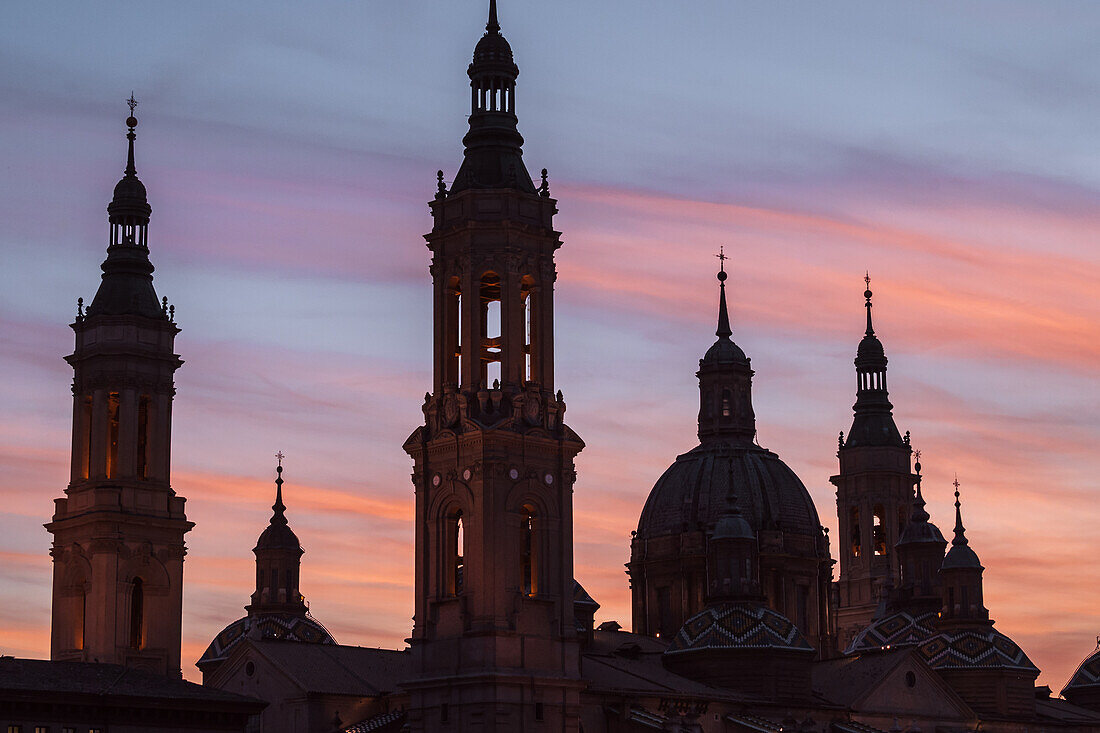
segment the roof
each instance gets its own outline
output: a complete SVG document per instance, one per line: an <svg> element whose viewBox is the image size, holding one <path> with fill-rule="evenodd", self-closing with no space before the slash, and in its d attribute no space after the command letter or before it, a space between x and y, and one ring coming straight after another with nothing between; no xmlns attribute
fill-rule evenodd
<svg viewBox="0 0 1100 733"><path fill-rule="evenodd" d="M928 610L921 612L913 610L901 610L874 621L854 637L843 653L850 654L868 651L919 645L935 634L933 625L938 617L938 610Z"/></svg>
<svg viewBox="0 0 1100 733"><path fill-rule="evenodd" d="M823 538L819 517L809 493L797 475L774 453L756 445L730 444L723 441L708 441L679 456L658 480L649 495L639 520L638 537L643 540L713 525L727 509L727 496L735 494L741 512L754 531L777 529L813 538L809 544L815 557L823 554Z"/></svg>
<svg viewBox="0 0 1100 733"><path fill-rule="evenodd" d="M662 656L667 647L665 643L655 638L622 631L596 631L590 644L586 646L581 658L581 672L590 692L627 692L668 697L691 697L711 699L746 700L745 696L704 684L677 674L667 669L662 662Z"/></svg>
<svg viewBox="0 0 1100 733"><path fill-rule="evenodd" d="M267 705L263 701L203 686L180 679L111 664L42 660L0 657L0 693L49 693L53 695L88 695L106 698L138 698L173 703L250 706L257 712Z"/></svg>
<svg viewBox="0 0 1100 733"><path fill-rule="evenodd" d="M402 682L410 678L412 673L412 660L408 650L392 650L364 647L305 643L289 641L246 639L246 643L281 671L304 692L340 695L375 696L394 692Z"/></svg>
<svg viewBox="0 0 1100 733"><path fill-rule="evenodd" d="M1036 703L1036 714L1041 719L1046 718L1068 724L1080 724L1092 726L1100 726L1100 711L1092 711L1073 704L1065 700L1056 698L1037 698Z"/></svg>
<svg viewBox="0 0 1100 733"><path fill-rule="evenodd" d="M940 632L919 646L920 653L932 669L943 669L1005 668L1039 673L1038 669L1016 643L990 626L985 628L953 630Z"/></svg>
<svg viewBox="0 0 1100 733"><path fill-rule="evenodd" d="M872 654L831 659L818 662L813 666L813 688L830 701L848 707L861 698L882 680L892 670L903 662L907 655L902 654Z"/></svg>
<svg viewBox="0 0 1100 733"><path fill-rule="evenodd" d="M687 620L671 641L667 654L681 654L704 649L738 650L743 649L763 649L795 651L812 653L813 649L795 625L783 615L759 603L743 603L711 605Z"/></svg>
<svg viewBox="0 0 1100 733"><path fill-rule="evenodd" d="M227 625L212 641L196 665L202 668L206 665L227 660L233 650L250 632L263 639L279 639L307 643L335 645L335 641L325 627L310 616L286 613L262 613L254 616L245 616Z"/></svg>
<svg viewBox="0 0 1100 733"><path fill-rule="evenodd" d="M1064 694L1066 690L1073 690L1088 687L1100 687L1100 645L1099 643L1097 649L1079 665L1062 692Z"/></svg>

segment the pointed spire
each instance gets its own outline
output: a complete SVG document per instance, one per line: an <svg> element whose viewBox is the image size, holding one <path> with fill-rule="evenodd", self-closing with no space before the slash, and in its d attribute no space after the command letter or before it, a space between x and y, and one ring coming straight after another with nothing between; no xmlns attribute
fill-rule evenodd
<svg viewBox="0 0 1100 733"><path fill-rule="evenodd" d="M965 534L965 528L963 525L961 517L961 507L959 487L960 487L956 473L953 484L954 488L956 521L954 531L955 535L951 546L965 546L969 544Z"/></svg>
<svg viewBox="0 0 1100 733"><path fill-rule="evenodd" d="M724 255L724 247L720 247L720 253L716 256L720 261L720 271L717 276L720 283L720 299L718 323L716 334L719 338L730 338L732 334L729 319L725 291L725 282L728 276L724 269L724 261L729 258Z"/></svg>
<svg viewBox="0 0 1100 733"><path fill-rule="evenodd" d="M280 451L275 455L278 460L277 473L277 477L275 481L276 489L276 500L272 507L273 511L273 515L270 521L270 525L286 525L288 524L285 514L286 507L283 502L282 493L282 487L283 483L282 475L283 469L281 462L285 455Z"/></svg>
<svg viewBox="0 0 1100 733"><path fill-rule="evenodd" d="M874 336L874 331L872 323L872 304L871 299L873 294L869 287L870 282L869 271L865 275L865 282L866 288L864 292L864 296L866 300L866 329L865 336Z"/></svg>
<svg viewBox="0 0 1100 733"><path fill-rule="evenodd" d="M497 13L497 7L496 0L490 0L489 7L489 15L486 27L486 32L498 34L501 30L498 22Z"/></svg>
<svg viewBox="0 0 1100 733"><path fill-rule="evenodd" d="M926 509L926 503L922 495L922 486L921 465L920 461L921 453L919 449L915 453L916 490L911 515L910 522L926 522L931 518Z"/></svg>
<svg viewBox="0 0 1100 733"><path fill-rule="evenodd" d="M128 140L128 154L127 165L125 171L127 177L136 177L135 156L134 148L136 136L135 129L137 125L137 120L134 114L137 103L132 92L130 98L127 102L130 109L130 115L125 122L128 128L127 138Z"/></svg>

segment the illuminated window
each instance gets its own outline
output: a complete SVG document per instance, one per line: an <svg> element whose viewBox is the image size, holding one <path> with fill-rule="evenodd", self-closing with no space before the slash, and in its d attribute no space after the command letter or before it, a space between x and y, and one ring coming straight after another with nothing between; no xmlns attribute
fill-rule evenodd
<svg viewBox="0 0 1100 733"><path fill-rule="evenodd" d="M873 518L873 543L875 556L885 556L887 552L886 528L884 522L885 511L881 505L876 505L874 509Z"/></svg>
<svg viewBox="0 0 1100 733"><path fill-rule="evenodd" d="M538 594L537 567L536 563L537 547L537 540L535 532L535 514L532 508L525 506L521 526L521 560L522 588L525 595L532 596Z"/></svg>
<svg viewBox="0 0 1100 733"><path fill-rule="evenodd" d="M728 417L732 414L731 401L731 393L729 389L722 390L721 399L721 417Z"/></svg>
<svg viewBox="0 0 1100 733"><path fill-rule="evenodd" d="M499 276L489 271L482 277L480 287L480 304L481 332L483 339L483 346L481 358L481 384L487 386L501 378L501 345L502 341L501 324L501 282Z"/></svg>
<svg viewBox="0 0 1100 733"><path fill-rule="evenodd" d="M536 381L537 377L534 364L536 351L535 340L533 278L528 275L522 278L521 289L521 297L524 307L525 339L524 343L525 365L525 380L530 381Z"/></svg>
<svg viewBox="0 0 1100 733"><path fill-rule="evenodd" d="M854 557L860 557L862 553L861 531L860 522L860 513L858 507L853 507L850 512L850 530L851 552Z"/></svg>
<svg viewBox="0 0 1100 733"><path fill-rule="evenodd" d="M119 427L119 393L111 392L108 398L108 445L106 471L107 478L115 478L117 474Z"/></svg>
<svg viewBox="0 0 1100 733"><path fill-rule="evenodd" d="M447 524L448 555L450 570L447 575L448 594L456 596L462 594L464 587L464 524L462 512L457 510L450 518Z"/></svg>

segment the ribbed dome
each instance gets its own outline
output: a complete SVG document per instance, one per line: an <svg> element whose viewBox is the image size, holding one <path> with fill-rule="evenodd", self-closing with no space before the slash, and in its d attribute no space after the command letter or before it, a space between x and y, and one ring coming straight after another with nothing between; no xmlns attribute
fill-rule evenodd
<svg viewBox="0 0 1100 733"><path fill-rule="evenodd" d="M499 65L515 67L513 53L509 43L499 32L488 32L476 44L473 56L473 64L479 67L485 65Z"/></svg>
<svg viewBox="0 0 1100 733"><path fill-rule="evenodd" d="M870 359L885 359L884 347L878 338L873 334L866 334L861 341L857 350L857 360Z"/></svg>
<svg viewBox="0 0 1100 733"><path fill-rule="evenodd" d="M1088 688L1100 688L1100 645L1097 650L1083 661L1062 691L1063 697L1067 691L1071 692Z"/></svg>
<svg viewBox="0 0 1100 733"><path fill-rule="evenodd" d="M906 524L897 543L899 545L926 543L932 543L946 545L947 543L941 532L935 524L927 521L911 521Z"/></svg>
<svg viewBox="0 0 1100 733"><path fill-rule="evenodd" d="M219 664L227 659L234 648L247 636L253 636L257 639L333 645L337 643L325 627L310 616L284 613L266 613L255 616L248 616L238 619L227 626L214 638L197 663L201 670L208 665Z"/></svg>
<svg viewBox="0 0 1100 733"><path fill-rule="evenodd" d="M116 184L113 194L113 200L108 209L112 214L115 208L121 205L127 205L148 210L147 195L147 189L137 176L125 176Z"/></svg>
<svg viewBox="0 0 1100 733"><path fill-rule="evenodd" d="M1008 637L989 626L983 630L968 629L940 632L920 645L920 654L931 669L946 669L1005 668L1039 672L1036 667L1018 645Z"/></svg>
<svg viewBox="0 0 1100 733"><path fill-rule="evenodd" d="M800 479L774 453L755 445L733 445L720 441L709 441L680 456L655 484L642 511L637 534L644 539L713 525L726 510L728 496L733 493L743 516L754 531L780 529L786 533L799 534L815 539L807 544L807 555L816 555L816 540L821 534L820 523L813 501Z"/></svg>
<svg viewBox="0 0 1100 733"><path fill-rule="evenodd" d="M786 649L812 653L813 648L794 624L781 614L758 603L735 603L708 607L688 620L674 637L665 655L677 655L705 649L737 650L742 649Z"/></svg>
<svg viewBox="0 0 1100 733"><path fill-rule="evenodd" d="M921 644L935 634L934 625L940 613L936 610L913 611L902 610L873 621L853 638L844 653L848 655L871 651L879 651L904 647L911 647Z"/></svg>
<svg viewBox="0 0 1100 733"><path fill-rule="evenodd" d="M947 569L962 568L982 568L981 563L976 553L967 544L953 544L951 548L944 558L941 568Z"/></svg>
<svg viewBox="0 0 1100 733"><path fill-rule="evenodd" d="M262 531L257 543L255 550L272 549L278 549L301 550L299 539L286 523L273 523Z"/></svg>
<svg viewBox="0 0 1100 733"><path fill-rule="evenodd" d="M712 365L741 364L748 365L749 361L743 350L727 337L718 339L710 348L700 362L700 367Z"/></svg>

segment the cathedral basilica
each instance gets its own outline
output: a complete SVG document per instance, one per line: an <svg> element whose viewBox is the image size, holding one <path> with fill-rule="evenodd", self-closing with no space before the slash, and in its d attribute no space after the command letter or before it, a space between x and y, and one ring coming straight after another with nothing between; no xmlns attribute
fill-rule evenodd
<svg viewBox="0 0 1100 733"><path fill-rule="evenodd" d="M227 622L199 660L181 659L183 572L188 522L184 498L172 488L170 464L177 326L174 309L154 291L149 228L151 208L135 162L136 119L130 106L127 166L108 207L110 237L99 290L71 324L75 333L70 481L45 528L52 534L53 590L51 661L0 658L0 721L9 732L248 731L269 733L464 732L893 733L1100 733L1100 650L1087 657L1061 691L1035 686L1039 671L1022 648L1000 630L983 598L983 564L967 536L959 482L954 482L954 517L930 517L924 494L945 489L922 485L920 456L896 425L887 387L887 352L875 332L870 277L864 295L865 330L855 349L855 404L851 427L839 435L835 485L838 533L830 536L805 485L777 453L758 444L751 359L732 336L723 256L714 286L716 339L698 361L698 444L656 478L631 537L626 575L632 599L631 629L593 621L600 604L573 578L575 459L586 444L568 424L566 398L554 383L555 252L563 244L546 170L533 179L524 161L515 98L518 68L490 0L488 22L469 63L470 109L462 163L450 184L439 172L427 242L434 321L433 377L422 403L423 420L405 439L415 498L414 617L406 648L389 650L339 644L303 601L310 574L283 495L281 455L269 524L257 529L254 587L241 618ZM184 682L180 670L196 662L204 684Z"/></svg>

